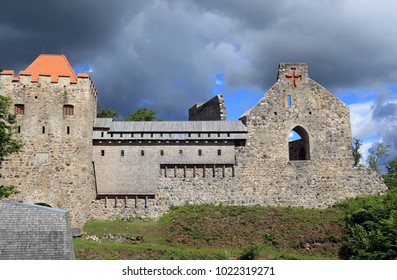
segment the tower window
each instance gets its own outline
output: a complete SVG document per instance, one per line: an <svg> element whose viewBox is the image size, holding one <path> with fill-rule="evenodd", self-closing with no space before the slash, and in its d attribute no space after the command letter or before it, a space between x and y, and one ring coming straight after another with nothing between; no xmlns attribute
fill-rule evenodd
<svg viewBox="0 0 397 280"><path fill-rule="evenodd" d="M17 115L24 115L25 111L25 105L23 104L15 104L14 109L14 114Z"/></svg>
<svg viewBox="0 0 397 280"><path fill-rule="evenodd" d="M45 126L42 126L42 134L45 134L46 130Z"/></svg>
<svg viewBox="0 0 397 280"><path fill-rule="evenodd" d="M67 126L67 133L69 136L70 132L70 126Z"/></svg>
<svg viewBox="0 0 397 280"><path fill-rule="evenodd" d="M198 151L198 156L202 156L202 150L200 148Z"/></svg>
<svg viewBox="0 0 397 280"><path fill-rule="evenodd" d="M74 115L74 106L72 105L64 105L63 108L63 114L66 115Z"/></svg>
<svg viewBox="0 0 397 280"><path fill-rule="evenodd" d="M21 126L18 126L17 131L19 133L21 133Z"/></svg>

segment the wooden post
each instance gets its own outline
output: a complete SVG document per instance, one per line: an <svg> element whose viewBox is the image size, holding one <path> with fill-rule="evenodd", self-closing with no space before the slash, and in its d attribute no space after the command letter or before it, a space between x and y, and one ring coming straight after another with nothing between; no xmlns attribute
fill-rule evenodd
<svg viewBox="0 0 397 280"><path fill-rule="evenodd" d="M204 163L203 168L203 177L207 176L206 175L206 166Z"/></svg>
<svg viewBox="0 0 397 280"><path fill-rule="evenodd" d="M137 203L138 198L139 197L135 196L135 208L136 208L139 206L137 205L138 201Z"/></svg>
<svg viewBox="0 0 397 280"><path fill-rule="evenodd" d="M222 177L225 177L225 165L223 165L222 170Z"/></svg>
<svg viewBox="0 0 397 280"><path fill-rule="evenodd" d="M194 165L193 168L193 177L197 176L196 175L196 165Z"/></svg>
<svg viewBox="0 0 397 280"><path fill-rule="evenodd" d="M125 196L125 208L129 207L127 205L127 200L128 200L127 196Z"/></svg>
<svg viewBox="0 0 397 280"><path fill-rule="evenodd" d="M149 197L145 196L145 208L147 208L147 204L148 198Z"/></svg>
<svg viewBox="0 0 397 280"><path fill-rule="evenodd" d="M236 176L235 175L235 169L233 165L232 167L232 177Z"/></svg>
<svg viewBox="0 0 397 280"><path fill-rule="evenodd" d="M174 169L174 177L177 177L177 167L175 164Z"/></svg>
<svg viewBox="0 0 397 280"><path fill-rule="evenodd" d="M105 197L105 208L107 208L107 197Z"/></svg>
<svg viewBox="0 0 397 280"><path fill-rule="evenodd" d="M186 165L184 165L184 177L186 177Z"/></svg>
<svg viewBox="0 0 397 280"><path fill-rule="evenodd" d="M213 166L213 177L215 177L216 173L215 167L215 163Z"/></svg>
<svg viewBox="0 0 397 280"><path fill-rule="evenodd" d="M165 169L165 177L167 177L167 167L166 165L164 171Z"/></svg>
<svg viewBox="0 0 397 280"><path fill-rule="evenodd" d="M118 199L116 195L115 200L115 208L119 207L118 206L117 203L118 205Z"/></svg>

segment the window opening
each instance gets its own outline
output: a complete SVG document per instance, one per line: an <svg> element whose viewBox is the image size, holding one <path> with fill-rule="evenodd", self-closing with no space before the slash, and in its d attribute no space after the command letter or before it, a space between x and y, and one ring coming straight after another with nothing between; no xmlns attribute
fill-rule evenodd
<svg viewBox="0 0 397 280"><path fill-rule="evenodd" d="M121 156L123 157L125 155L124 150L121 150L120 153Z"/></svg>
<svg viewBox="0 0 397 280"><path fill-rule="evenodd" d="M309 136L305 129L300 126L296 126L289 134L289 159L290 161L301 160L310 160L310 149Z"/></svg>
<svg viewBox="0 0 397 280"><path fill-rule="evenodd" d="M23 104L15 104L14 109L14 114L17 115L24 115L25 107L25 105Z"/></svg>
<svg viewBox="0 0 397 280"><path fill-rule="evenodd" d="M104 132L101 132L101 137L104 137Z"/></svg>
<svg viewBox="0 0 397 280"><path fill-rule="evenodd" d="M217 155L220 156L221 156L221 150L219 148L217 151Z"/></svg>
<svg viewBox="0 0 397 280"><path fill-rule="evenodd" d="M101 156L105 156L105 150L101 150Z"/></svg>
<svg viewBox="0 0 397 280"><path fill-rule="evenodd" d="M200 148L198 151L198 156L202 156L202 150Z"/></svg>
<svg viewBox="0 0 397 280"><path fill-rule="evenodd" d="M21 126L18 126L17 131L19 133L21 133Z"/></svg>
<svg viewBox="0 0 397 280"><path fill-rule="evenodd" d="M290 108L292 104L291 95L287 95L287 107Z"/></svg>
<svg viewBox="0 0 397 280"><path fill-rule="evenodd" d="M179 155L182 156L183 156L183 150L179 150Z"/></svg>
<svg viewBox="0 0 397 280"><path fill-rule="evenodd" d="M67 133L69 136L70 132L70 126L67 126Z"/></svg>
<svg viewBox="0 0 397 280"><path fill-rule="evenodd" d="M42 126L42 134L45 134L46 129L45 126Z"/></svg>
<svg viewBox="0 0 397 280"><path fill-rule="evenodd" d="M141 150L141 156L144 156L145 154L144 150Z"/></svg>
<svg viewBox="0 0 397 280"><path fill-rule="evenodd" d="M160 156L164 156L164 150L160 150Z"/></svg>
<svg viewBox="0 0 397 280"><path fill-rule="evenodd" d="M66 115L74 115L74 106L72 105L63 105L63 114Z"/></svg>

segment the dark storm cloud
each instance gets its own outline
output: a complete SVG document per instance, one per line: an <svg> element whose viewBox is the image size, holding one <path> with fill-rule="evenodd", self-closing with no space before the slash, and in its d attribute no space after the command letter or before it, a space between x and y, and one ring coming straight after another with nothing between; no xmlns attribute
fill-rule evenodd
<svg viewBox="0 0 397 280"><path fill-rule="evenodd" d="M3 3L0 12L0 59L3 67L18 70L25 67L45 48L45 53L60 53L62 48L73 65L92 65L92 76L100 94L100 105L117 109L125 116L140 106L145 105L152 107L165 119L185 119L187 109L195 103L210 99L216 73L224 73L226 99L235 91L247 88L257 91L265 91L275 82L278 63L291 61L308 62L311 77L336 93L342 88L350 88L389 83L397 78L397 61L391 58L397 55L394 16L396 4L365 1L292 1L187 0L163 1L159 0L137 1L48 1L7 1Z"/></svg>
<svg viewBox="0 0 397 280"><path fill-rule="evenodd" d="M1 37L0 54L3 67L24 68L39 54L43 52L48 53L61 53L63 49L73 63L86 60L97 55L103 48L108 46L109 39L115 34L125 18L134 15L143 5L144 1L133 1L133 6L130 1L78 0L66 0L54 1L50 0L34 1L24 1L16 0L2 2L0 12L0 33Z"/></svg>

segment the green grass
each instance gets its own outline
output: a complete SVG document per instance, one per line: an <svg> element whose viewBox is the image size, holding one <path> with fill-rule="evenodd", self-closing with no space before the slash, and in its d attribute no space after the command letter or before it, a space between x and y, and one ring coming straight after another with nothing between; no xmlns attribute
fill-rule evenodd
<svg viewBox="0 0 397 280"><path fill-rule="evenodd" d="M188 205L181 207L176 207L157 221L139 221L131 222L91 220L84 227L85 235L95 235L100 237L104 234L144 236L144 242L136 244L117 244L103 238L100 243L83 239L74 239L76 255L77 259L239 259L247 248L255 248L255 257L262 259L337 259L344 233L343 225L344 213L341 208L317 209L275 207L241 206Z"/></svg>

